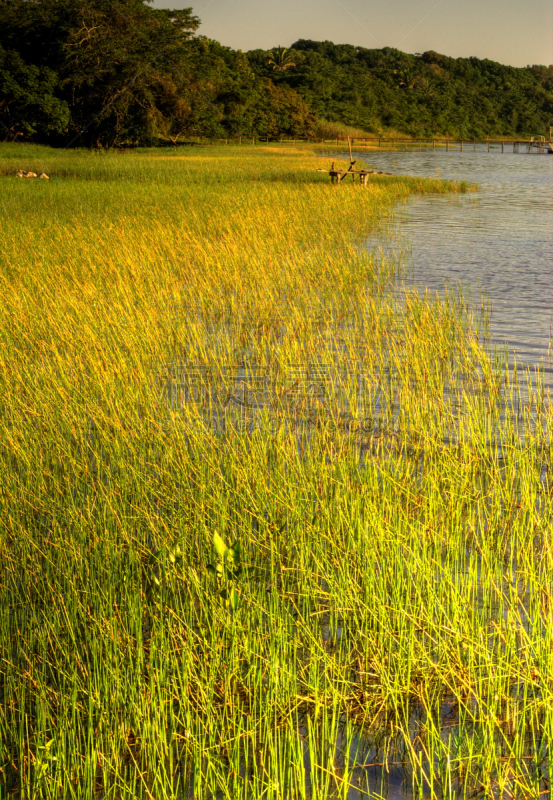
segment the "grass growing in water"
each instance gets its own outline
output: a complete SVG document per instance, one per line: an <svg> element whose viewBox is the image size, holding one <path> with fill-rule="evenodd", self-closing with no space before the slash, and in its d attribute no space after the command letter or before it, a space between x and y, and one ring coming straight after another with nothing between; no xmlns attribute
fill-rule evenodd
<svg viewBox="0 0 553 800"><path fill-rule="evenodd" d="M108 798L316 798L361 796L368 787L386 795L389 770L400 768L417 796L536 796L549 791L549 738L552 725L551 526L549 407L538 383L522 396L517 382L478 346L475 319L460 298L408 298L402 304L385 291L397 268L362 251L362 237L411 192L459 190L444 181L376 177L368 187L330 186L311 150L208 148L128 154L69 153L2 146L0 168L6 221L0 247L2 291L0 352L2 488L0 644L0 784L4 793L27 798L97 797ZM9 177L19 168L50 174L51 183Z"/></svg>

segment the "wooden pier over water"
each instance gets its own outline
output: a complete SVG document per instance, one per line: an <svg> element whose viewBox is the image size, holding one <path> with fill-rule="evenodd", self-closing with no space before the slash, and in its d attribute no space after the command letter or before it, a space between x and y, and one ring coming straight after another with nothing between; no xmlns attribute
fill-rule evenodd
<svg viewBox="0 0 553 800"><path fill-rule="evenodd" d="M488 152L537 154L553 154L553 137L546 141L544 137L534 137L530 139L511 139L507 138L491 139L425 138L376 137L350 138L351 145L357 149L367 148L371 150L410 152L417 151L440 150L475 151L484 149ZM299 144L303 143L314 144L326 144L338 146L348 146L347 138L328 139L299 137L278 137L240 136L233 139L205 137L199 136L193 141L184 142L180 144L192 144L213 145L218 144L233 145L242 145ZM166 146L178 146L175 142L166 142Z"/></svg>
<svg viewBox="0 0 553 800"><path fill-rule="evenodd" d="M553 141L530 139L511 140L507 139L487 139L483 140L469 139L412 139L386 138L381 137L372 139L367 138L351 140L351 147L368 147L372 149L402 151L415 151L443 149L447 151L455 149L461 152L465 150L473 150L485 148L487 152L495 151L534 154L553 154ZM337 144L341 140L336 140Z"/></svg>
<svg viewBox="0 0 553 800"><path fill-rule="evenodd" d="M373 170L361 169L353 169L356 162L353 158L352 150L355 145L355 140L348 137L347 142L349 151L350 165L347 170L336 168L333 161L329 170L321 168L316 171L328 173L332 183L340 184L345 177L351 175L353 182L358 178L360 183L365 186L368 184L369 176L375 174L386 175L391 173L377 173ZM535 152L553 154L553 148L550 143L545 141L543 136L538 140L519 140L511 141L513 148L513 153L520 152L520 145L525 144L527 153ZM501 152L505 152L505 140L495 140L496 146L501 146ZM464 148L465 140L454 141L462 153ZM419 140L420 150L424 144L428 147L427 140ZM492 140L485 140L489 153ZM444 140L448 152L451 140ZM433 151L436 149L436 140L432 140ZM477 140L471 140L475 151ZM379 149L383 140L379 139ZM410 143L413 140L403 140ZM394 142L399 140L389 140Z"/></svg>
<svg viewBox="0 0 553 800"><path fill-rule="evenodd" d="M353 181L355 181L357 176L361 184L366 186L370 175L390 175L393 173L382 172L378 172L371 170L353 170L353 163L348 170L335 169L333 163L330 170L321 168L316 171L320 172L324 172L330 175L331 181L333 184L335 181L339 184L344 177L351 176Z"/></svg>

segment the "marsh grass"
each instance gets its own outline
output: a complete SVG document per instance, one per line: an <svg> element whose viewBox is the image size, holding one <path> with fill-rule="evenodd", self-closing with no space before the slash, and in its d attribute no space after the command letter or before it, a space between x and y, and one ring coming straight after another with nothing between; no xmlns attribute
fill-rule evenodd
<svg viewBox="0 0 553 800"><path fill-rule="evenodd" d="M538 376L514 376L479 345L479 321L461 297L408 296L402 303L388 291L398 265L361 251L362 238L412 192L459 190L445 181L376 177L368 187L328 185L313 151L213 148L111 155L3 146L0 155L4 227L0 247L2 294L0 336L2 503L0 638L0 783L2 795L26 798L318 798L386 795L399 773L415 797L537 797L549 793L549 739L552 727L551 454L548 434L551 411ZM262 402L241 405L221 401L230 364L243 369L261 364L268 375ZM216 563L215 532L226 542L239 542L242 570L232 575L237 602L225 602L208 565ZM211 369L209 382L173 381L173 364ZM289 365L325 368L324 383L293 378ZM46 171L51 182L21 181L10 175L20 168Z"/></svg>

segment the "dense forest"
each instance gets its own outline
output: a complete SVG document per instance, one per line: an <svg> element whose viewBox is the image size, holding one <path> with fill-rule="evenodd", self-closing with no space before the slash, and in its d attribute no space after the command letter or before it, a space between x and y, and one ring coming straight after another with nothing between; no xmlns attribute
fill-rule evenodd
<svg viewBox="0 0 553 800"><path fill-rule="evenodd" d="M413 136L443 135L470 138L524 136L547 133L553 122L553 65L516 68L477 58L450 58L433 51L411 55L392 48L373 49L300 39L288 49L235 51L196 33L201 23L191 10L164 10L152 8L146 0L0 0L0 139L44 142L58 146L95 146L150 145L166 141L179 141L188 136L231 137L240 135L275 136L314 136L354 128L374 134L401 133Z"/></svg>

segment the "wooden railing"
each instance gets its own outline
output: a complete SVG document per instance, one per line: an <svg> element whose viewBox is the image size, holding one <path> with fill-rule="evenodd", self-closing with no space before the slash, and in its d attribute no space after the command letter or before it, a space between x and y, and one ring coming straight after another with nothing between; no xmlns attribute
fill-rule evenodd
<svg viewBox="0 0 553 800"><path fill-rule="evenodd" d="M512 147L512 152L549 152L553 146L553 142L539 141L532 139L511 139L507 138L481 139L435 138L363 137L353 137L349 141L352 147L359 148L365 147L373 149L386 150L403 150L444 149L448 151L453 148L462 151L484 146L489 151L500 147L503 152ZM252 137L241 136L234 138L195 137L179 143L174 146L182 146L188 144L219 145L262 145L291 144L296 145L301 143L330 145L348 147L348 142L348 138L280 137L276 138L256 136ZM171 147L171 142L166 144Z"/></svg>

